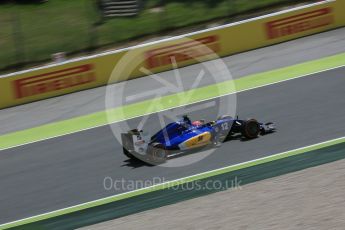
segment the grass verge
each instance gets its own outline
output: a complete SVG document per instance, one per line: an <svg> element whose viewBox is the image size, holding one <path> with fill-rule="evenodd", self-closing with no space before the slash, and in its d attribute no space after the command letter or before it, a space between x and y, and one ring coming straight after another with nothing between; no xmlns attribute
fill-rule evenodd
<svg viewBox="0 0 345 230"><path fill-rule="evenodd" d="M0 11L0 69L20 63L32 63L49 60L51 54L64 51L70 54L87 52L93 48L97 48L140 38L145 35L151 35L163 31L180 28L221 18L279 4L290 4L298 2L306 2L306 0L263 0L259 1L237 0L201 1L193 0L189 1L171 0L160 1L154 0L148 0L145 7L138 16L127 18L116 18L107 20L101 24L96 24L100 19L100 15L96 8L93 0L50 0L43 4L1 4ZM157 2L165 2L164 11L155 12L150 9L158 4Z"/></svg>

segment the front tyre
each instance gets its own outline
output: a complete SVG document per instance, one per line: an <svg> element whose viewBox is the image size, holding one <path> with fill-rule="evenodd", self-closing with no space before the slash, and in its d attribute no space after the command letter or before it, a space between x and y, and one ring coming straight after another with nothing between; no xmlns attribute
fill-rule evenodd
<svg viewBox="0 0 345 230"><path fill-rule="evenodd" d="M257 138L260 132L260 126L257 120L253 119L250 119L246 121L242 124L242 127L241 132L243 136L249 139Z"/></svg>

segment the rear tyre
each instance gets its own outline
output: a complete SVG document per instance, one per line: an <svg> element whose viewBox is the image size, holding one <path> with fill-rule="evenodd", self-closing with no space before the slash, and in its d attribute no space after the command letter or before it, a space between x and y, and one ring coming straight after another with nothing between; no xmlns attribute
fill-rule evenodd
<svg viewBox="0 0 345 230"><path fill-rule="evenodd" d="M249 119L242 124L242 128L241 132L243 136L249 139L257 138L260 132L260 126L257 120L253 119Z"/></svg>
<svg viewBox="0 0 345 230"><path fill-rule="evenodd" d="M154 143L150 145L149 145L148 149L148 153L150 160L154 164L162 164L166 162L167 158L167 154L166 150L162 144L158 143Z"/></svg>

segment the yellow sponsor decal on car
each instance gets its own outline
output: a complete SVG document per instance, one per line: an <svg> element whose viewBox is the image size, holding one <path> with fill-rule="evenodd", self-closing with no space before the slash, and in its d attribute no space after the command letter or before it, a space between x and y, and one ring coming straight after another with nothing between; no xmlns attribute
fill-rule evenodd
<svg viewBox="0 0 345 230"><path fill-rule="evenodd" d="M186 148L193 148L202 146L208 144L211 140L211 134L208 132L204 132L184 142Z"/></svg>

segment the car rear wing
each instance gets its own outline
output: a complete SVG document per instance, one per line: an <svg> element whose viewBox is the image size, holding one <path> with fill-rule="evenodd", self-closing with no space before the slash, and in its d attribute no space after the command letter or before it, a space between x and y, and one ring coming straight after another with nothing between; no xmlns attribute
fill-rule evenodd
<svg viewBox="0 0 345 230"><path fill-rule="evenodd" d="M150 140L149 136L144 134L142 130L139 130L135 129L125 133L123 133L121 134L122 146L128 150L128 151L133 152L140 154L145 154L147 150Z"/></svg>

